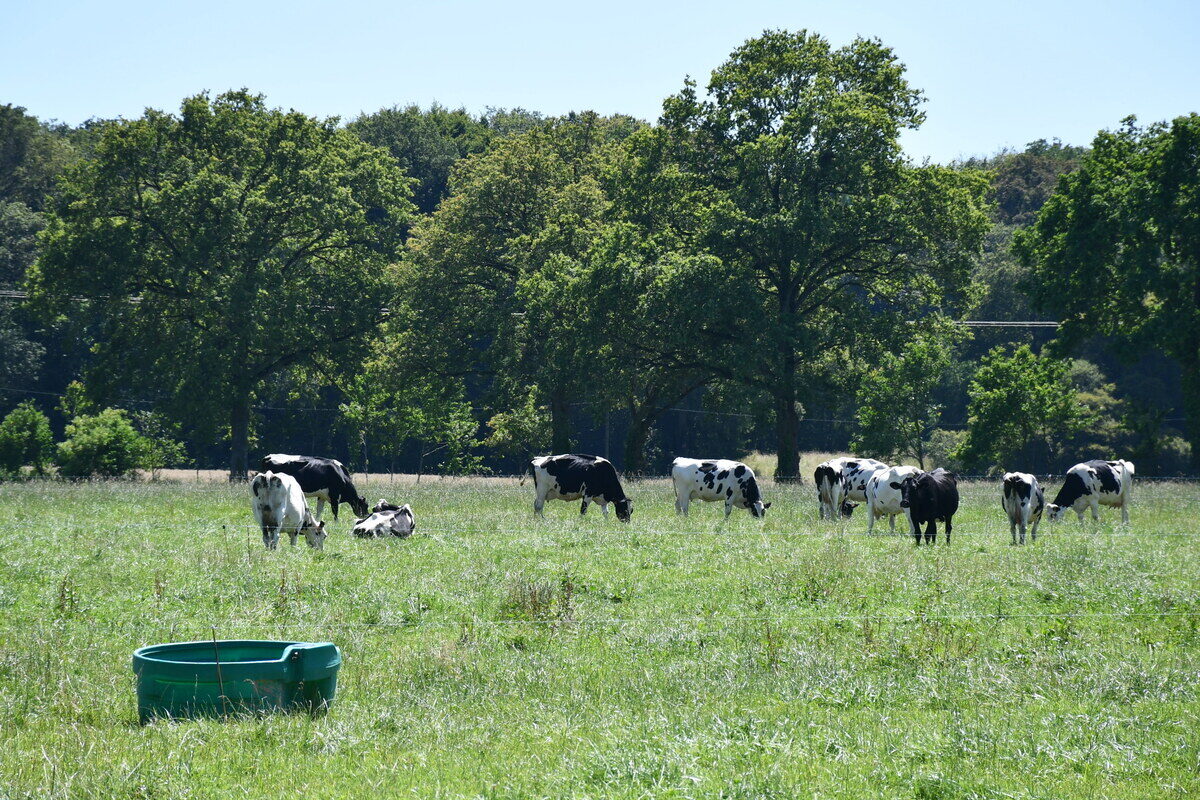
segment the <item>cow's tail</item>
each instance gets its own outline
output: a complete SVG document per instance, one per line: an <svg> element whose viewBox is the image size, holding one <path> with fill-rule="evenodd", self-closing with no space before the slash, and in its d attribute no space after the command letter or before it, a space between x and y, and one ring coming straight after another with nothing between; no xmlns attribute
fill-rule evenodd
<svg viewBox="0 0 1200 800"><path fill-rule="evenodd" d="M519 486L524 486L527 477L533 477L534 473L534 466L532 460L528 465L527 469L522 471L519 481Z"/></svg>

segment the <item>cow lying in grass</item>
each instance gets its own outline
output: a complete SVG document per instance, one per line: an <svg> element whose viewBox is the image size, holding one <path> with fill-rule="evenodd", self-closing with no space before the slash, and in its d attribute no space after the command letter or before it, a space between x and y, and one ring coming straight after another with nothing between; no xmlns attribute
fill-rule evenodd
<svg viewBox="0 0 1200 800"><path fill-rule="evenodd" d="M258 523L262 530L264 545L271 550L276 550L280 532L284 530L288 533L291 545L295 546L298 534L303 533L309 546L318 550L322 549L326 534L324 522L318 522L309 511L299 483L290 475L268 471L255 475L251 482L252 506Z"/></svg>
<svg viewBox="0 0 1200 800"><path fill-rule="evenodd" d="M380 498L369 516L357 520L352 530L354 536L362 538L379 538L389 536L407 538L415 532L415 517L409 505L397 506Z"/></svg>

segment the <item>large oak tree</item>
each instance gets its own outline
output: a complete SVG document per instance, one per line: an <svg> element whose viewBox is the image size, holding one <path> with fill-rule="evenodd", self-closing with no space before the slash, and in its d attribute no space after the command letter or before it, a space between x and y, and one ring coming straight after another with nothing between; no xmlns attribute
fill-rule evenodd
<svg viewBox="0 0 1200 800"><path fill-rule="evenodd" d="M902 154L898 137L922 122L921 95L905 81L903 64L880 42L861 38L840 49L810 32L769 31L741 46L713 73L704 98L690 81L664 104L657 146L646 149L647 174L670 175L670 182L688 187L703 183L716 192L709 216L708 247L725 262L730 278L725 288L755 308L753 329L726 333L742 342L734 360L724 362L725 377L768 393L775 405L779 478L798 475L799 404L830 370L822 362L832 349L852 347L854 320L865 319L864 306L918 316L961 288L987 226L985 176L972 171L909 163Z"/></svg>
<svg viewBox="0 0 1200 800"><path fill-rule="evenodd" d="M28 280L34 300L44 311L95 325L94 360L87 385L94 394L115 399L131 395L153 398L159 407L200 435L230 435L230 478L246 474L252 400L269 378L318 358L347 361L360 357L366 333L376 326L391 298L390 266L397 258L411 211L409 182L392 157L329 121L266 107L261 97L237 90L211 99L205 95L187 98L178 115L149 109L142 118L104 125L93 157L68 171L42 241L43 251Z"/></svg>

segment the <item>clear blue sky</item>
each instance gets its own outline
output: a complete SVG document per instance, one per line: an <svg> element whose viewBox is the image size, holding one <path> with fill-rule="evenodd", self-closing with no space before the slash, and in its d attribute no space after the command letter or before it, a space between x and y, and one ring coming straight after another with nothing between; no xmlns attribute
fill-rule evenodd
<svg viewBox="0 0 1200 800"><path fill-rule="evenodd" d="M266 94L270 104L343 119L394 104L439 102L452 108L521 107L553 114L584 108L656 119L664 97L678 90L688 73L705 83L709 73L738 44L768 27L818 31L837 45L859 35L881 38L908 65L910 81L926 93L927 124L904 139L910 156L944 161L1050 137L1081 144L1130 113L1147 122L1200 110L1200 2L1107 2L1096 0L990 3L877 0L870 2L771 2L767 0L581 3L496 0L489 2L387 2L380 0L185 3L174 0L92 2L0 0L0 101L24 106L41 118L76 123L90 117L138 116L146 106L175 110L185 95L243 87Z"/></svg>

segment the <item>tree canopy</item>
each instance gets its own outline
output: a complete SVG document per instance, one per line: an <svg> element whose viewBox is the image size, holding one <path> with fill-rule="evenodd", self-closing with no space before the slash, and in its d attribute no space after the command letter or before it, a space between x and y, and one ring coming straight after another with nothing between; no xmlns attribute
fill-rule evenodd
<svg viewBox="0 0 1200 800"><path fill-rule="evenodd" d="M1064 178L1031 227L1016 236L1016 249L1023 262L1034 268L1028 284L1038 307L1061 317L1060 343L1069 349L1096 335L1108 336L1129 356L1158 347L1180 365L1193 466L1200 466L1200 115L1192 114L1170 122L1142 127L1131 116L1119 130L1100 132L1078 170Z"/></svg>
<svg viewBox="0 0 1200 800"><path fill-rule="evenodd" d="M93 158L65 171L62 195L52 210L38 263L30 270L29 285L36 302L45 310L97 325L95 359L87 384L92 392L115 399L132 392L152 399L164 411L211 435L225 427L231 439L230 475L245 474L251 400L267 379L318 356L337 361L361 358L365 335L378 325L393 294L389 276L412 212L409 183L390 154L364 143L334 122L267 108L262 98L240 90L211 98L203 94L185 100L178 115L151 110L141 119L105 125Z"/></svg>

